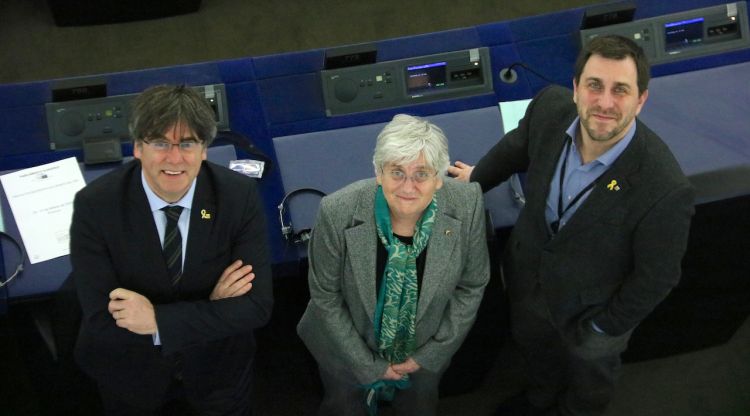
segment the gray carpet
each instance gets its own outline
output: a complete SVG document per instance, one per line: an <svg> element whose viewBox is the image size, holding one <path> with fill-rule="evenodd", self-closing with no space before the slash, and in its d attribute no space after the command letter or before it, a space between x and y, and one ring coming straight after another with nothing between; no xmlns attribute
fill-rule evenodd
<svg viewBox="0 0 750 416"><path fill-rule="evenodd" d="M464 1L430 0L402 1L398 0L360 1L338 0L289 0L267 1L227 0L204 0L199 12L166 18L117 24L75 27L55 27L51 11L44 0L1 0L0 5L0 57L3 67L0 71L0 83L6 83L63 78L218 60L331 47L446 30L552 12L597 3L591 0L555 0L505 1L471 0Z"/></svg>

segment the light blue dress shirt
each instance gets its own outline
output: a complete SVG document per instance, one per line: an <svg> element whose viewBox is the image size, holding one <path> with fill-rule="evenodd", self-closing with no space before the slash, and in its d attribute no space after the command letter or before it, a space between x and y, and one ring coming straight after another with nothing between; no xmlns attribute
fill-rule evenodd
<svg viewBox="0 0 750 416"><path fill-rule="evenodd" d="M636 127L634 122L623 138L611 148L596 159L586 164L583 163L576 144L575 138L580 128L580 116L576 118L566 131L571 141L571 150L568 155L564 177L563 189L563 211L567 208L569 203L585 188L607 170L618 158L633 139ZM558 219L558 197L560 193L560 178L563 162L566 152L563 150L557 164L556 170L550 183L549 193L547 198L545 214L548 225ZM575 212L587 198L591 191L590 189L572 206L565 212L560 220L559 229L563 228Z"/></svg>

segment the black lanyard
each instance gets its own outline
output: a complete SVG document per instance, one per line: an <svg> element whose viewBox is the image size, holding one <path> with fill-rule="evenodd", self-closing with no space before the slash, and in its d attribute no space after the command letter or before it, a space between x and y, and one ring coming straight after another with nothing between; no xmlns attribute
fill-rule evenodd
<svg viewBox="0 0 750 416"><path fill-rule="evenodd" d="M571 146L572 139L566 142L566 148L560 173L559 188L557 211L557 220L556 220L549 224L554 235L559 231L560 222L565 213L573 206L589 191L593 188L604 173L603 173L590 183L578 193L568 205L563 210L563 186L565 178L566 168Z"/></svg>

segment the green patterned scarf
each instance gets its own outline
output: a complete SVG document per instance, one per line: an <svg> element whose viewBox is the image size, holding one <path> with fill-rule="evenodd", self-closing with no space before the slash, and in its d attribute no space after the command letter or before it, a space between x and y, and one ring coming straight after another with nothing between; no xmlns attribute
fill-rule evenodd
<svg viewBox="0 0 750 416"><path fill-rule="evenodd" d="M437 205L435 195L416 224L412 245L406 245L393 235L389 208L381 186L377 186L375 202L375 217L378 236L388 253L387 261L378 296L374 320L375 338L378 344L378 354L392 363L402 363L415 352L415 329L418 293L416 260L427 245L431 234L437 210ZM392 401L396 388L401 389L409 388L408 376L397 381L381 380L367 386L366 404L370 415L377 415L377 400Z"/></svg>

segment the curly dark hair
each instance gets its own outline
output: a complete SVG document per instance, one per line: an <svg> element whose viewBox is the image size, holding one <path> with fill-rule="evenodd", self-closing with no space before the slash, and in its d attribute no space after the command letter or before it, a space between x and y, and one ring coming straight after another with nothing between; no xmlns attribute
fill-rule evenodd
<svg viewBox="0 0 750 416"><path fill-rule="evenodd" d="M630 57L634 60L637 71L637 84L640 95L648 89L648 85L650 78L650 66L643 49L630 39L617 35L603 35L596 37L583 47L575 63L575 78L576 84L578 84L585 65L592 55L598 55L608 59L621 60Z"/></svg>

